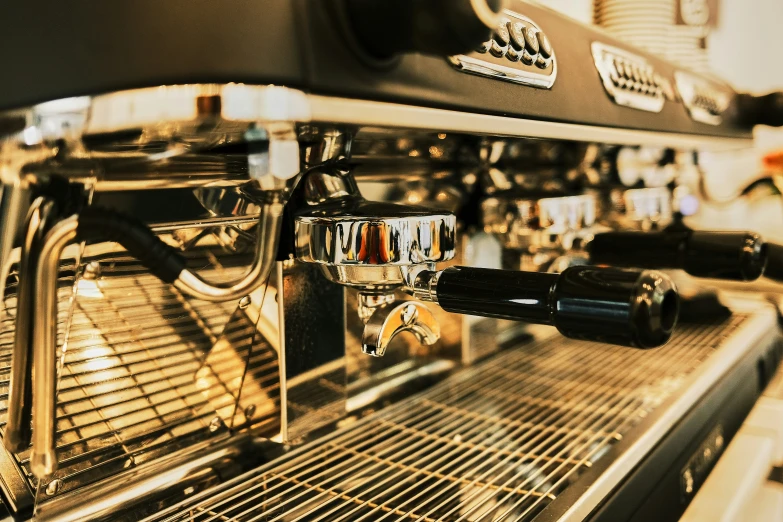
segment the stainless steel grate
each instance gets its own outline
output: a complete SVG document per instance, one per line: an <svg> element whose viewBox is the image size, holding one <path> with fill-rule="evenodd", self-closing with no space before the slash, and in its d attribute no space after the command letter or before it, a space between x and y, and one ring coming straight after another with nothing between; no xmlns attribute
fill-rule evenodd
<svg viewBox="0 0 783 522"><path fill-rule="evenodd" d="M60 315L59 319L61 358L59 373L57 405L57 430L59 469L49 482L37 492L39 501L101 479L174 450L228 432L217 416L214 404L206 398L220 397L221 390L205 390L198 386L196 375L236 306L237 302L209 303L186 299L133 262L120 259L102 259L99 277L87 278L61 272ZM0 390L3 394L0 406L0 425L5 426L15 303L14 286L6 289L6 303L9 313L0 331ZM236 277L243 267L226 269L214 264L204 271L213 279ZM28 467L28 450L15 456L33 490L38 486ZM213 379L210 386L222 386L220 379Z"/></svg>
<svg viewBox="0 0 783 522"><path fill-rule="evenodd" d="M641 351L553 338L500 354L476 367L465 369L428 392L376 413L228 483L152 518L157 521L286 521L347 521L418 520L476 521L531 520L626 433L682 385L685 376L706 359L747 317L737 314L724 323L682 327L670 344L657 350Z"/></svg>

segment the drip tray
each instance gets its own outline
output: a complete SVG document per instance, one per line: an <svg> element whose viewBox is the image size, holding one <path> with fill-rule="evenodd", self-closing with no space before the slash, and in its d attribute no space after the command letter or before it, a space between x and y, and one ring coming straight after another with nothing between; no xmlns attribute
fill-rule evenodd
<svg viewBox="0 0 783 522"><path fill-rule="evenodd" d="M753 315L736 314L718 323L682 326L669 344L659 349L646 351L568 340L557 336L518 347L458 373L432 389L396 405L370 415L326 437L313 442L224 485L201 494L150 519L158 521L330 521L435 520L460 521L532 520L633 429L676 393L690 385L689 375L719 350L730 336L746 337Z"/></svg>

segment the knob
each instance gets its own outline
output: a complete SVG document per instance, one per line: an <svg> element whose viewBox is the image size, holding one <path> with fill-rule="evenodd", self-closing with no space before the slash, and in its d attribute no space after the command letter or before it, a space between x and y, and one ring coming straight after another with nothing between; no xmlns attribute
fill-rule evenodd
<svg viewBox="0 0 783 522"><path fill-rule="evenodd" d="M413 282L413 294L421 299L435 301L446 311L458 313L552 325L567 337L646 349L662 345L668 341L676 323L679 307L679 299L673 282L664 274L654 271L636 271L575 265L559 274L498 270L468 267L452 267L439 272L420 271Z"/></svg>
<svg viewBox="0 0 783 522"><path fill-rule="evenodd" d="M352 32L365 52L379 59L386 59L398 54L409 52L445 56L469 52L489 40L491 31L499 26L499 14L502 8L502 0L345 0L345 8Z"/></svg>
<svg viewBox="0 0 783 522"><path fill-rule="evenodd" d="M591 263L642 268L679 268L693 276L742 281L756 280L762 274L767 260L767 249L759 235L751 232L727 232L695 231L685 228L678 228L652 233L626 231L597 234L586 247Z"/></svg>
<svg viewBox="0 0 783 522"><path fill-rule="evenodd" d="M738 121L743 124L750 126L759 125L767 125L777 127L783 126L783 92L774 92L761 96L754 96L747 94L741 94L736 97L735 101Z"/></svg>

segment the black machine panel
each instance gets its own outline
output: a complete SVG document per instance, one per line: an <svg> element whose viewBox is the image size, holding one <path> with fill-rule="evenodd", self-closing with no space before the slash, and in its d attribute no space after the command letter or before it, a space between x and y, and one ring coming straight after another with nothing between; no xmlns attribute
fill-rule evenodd
<svg viewBox="0 0 783 522"><path fill-rule="evenodd" d="M491 48L475 50L464 55L520 71L543 82L535 87L484 74L464 74L449 57L406 52L387 59L372 59L359 42L352 27L363 22L346 16L345 0L235 0L220 3L203 0L117 0L105 3L79 1L69 3L67 8L53 9L39 1L4 3L0 10L0 58L7 80L0 85L0 109L10 109L64 97L167 84L226 82L285 85L320 94L378 100L490 114L600 126L707 135L749 137L748 128L732 123L730 105L720 123L695 121L679 99L666 100L658 113L618 105L607 92L595 64L592 47L595 42L638 55L666 82L674 83L676 68L663 60L630 48L610 36L543 7L518 0L505 2L511 30L503 56ZM526 25L535 39L514 48L515 23ZM494 43L505 44L505 33L495 31ZM389 38L389 31L378 31L378 38ZM530 53L537 45L539 54Z"/></svg>

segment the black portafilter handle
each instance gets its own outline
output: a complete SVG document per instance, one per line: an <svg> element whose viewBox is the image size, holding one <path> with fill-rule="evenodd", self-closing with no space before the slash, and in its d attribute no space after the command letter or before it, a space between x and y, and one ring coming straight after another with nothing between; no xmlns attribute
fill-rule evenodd
<svg viewBox="0 0 783 522"><path fill-rule="evenodd" d="M755 96L748 94L740 94L735 97L736 117L739 123L749 126L759 125L766 125L775 127L779 127L783 126L783 92L773 92L760 96Z"/></svg>
<svg viewBox="0 0 783 522"><path fill-rule="evenodd" d="M501 270L469 267L452 267L433 274L428 282L430 295L446 311L464 314L550 325L554 326L566 337L645 349L663 345L670 337L678 316L679 298L673 283L666 275L653 271L638 271L586 266L575 266L567 269L560 274Z"/></svg>
<svg viewBox="0 0 783 522"><path fill-rule="evenodd" d="M772 243L767 243L767 248L768 258L766 268L764 272L765 276L777 282L783 282L783 245Z"/></svg>
<svg viewBox="0 0 783 522"><path fill-rule="evenodd" d="M767 247L760 236L752 232L695 231L684 227L655 232L621 231L596 234L586 246L592 264L658 269L681 269L692 276L751 282L761 276L767 262Z"/></svg>
<svg viewBox="0 0 783 522"><path fill-rule="evenodd" d="M345 0L345 9L353 33L365 52L377 58L386 59L402 53L414 52L439 56L445 56L463 53L473 50L490 37L492 27L488 25L488 21L501 11L504 0Z"/></svg>

